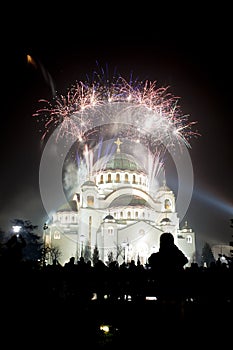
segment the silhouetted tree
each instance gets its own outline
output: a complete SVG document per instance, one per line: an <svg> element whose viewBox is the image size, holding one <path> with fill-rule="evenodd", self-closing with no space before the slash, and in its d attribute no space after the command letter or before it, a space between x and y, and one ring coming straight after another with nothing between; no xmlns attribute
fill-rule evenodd
<svg viewBox="0 0 233 350"><path fill-rule="evenodd" d="M113 256L113 252L111 250L108 254L108 265L112 263L114 260Z"/></svg>
<svg viewBox="0 0 233 350"><path fill-rule="evenodd" d="M62 252L61 250L60 247L56 246L53 246L49 247L49 252L48 252L50 255L51 259L53 263L58 263L59 261L60 256L61 258Z"/></svg>
<svg viewBox="0 0 233 350"><path fill-rule="evenodd" d="M6 251L5 257L7 262L9 266L11 265L15 266L17 264L21 263L23 259L23 250L26 246L26 242L22 235L20 234L13 234L6 243L7 250Z"/></svg>
<svg viewBox="0 0 233 350"><path fill-rule="evenodd" d="M116 244L116 258L117 262L120 256L121 256L124 261L125 259L125 250L122 245L120 245Z"/></svg>
<svg viewBox="0 0 233 350"><path fill-rule="evenodd" d="M20 229L19 234L21 235L25 242L25 246L23 249L22 254L22 258L25 260L36 261L40 259L41 259L41 249L43 244L42 239L42 237L34 232L38 227L37 225L33 225L31 221L29 220L15 219L11 221L13 227L14 226L20 226Z"/></svg>
<svg viewBox="0 0 233 350"><path fill-rule="evenodd" d="M201 264L203 267L206 263L206 265L208 268L212 262L215 262L215 259L211 248L209 244L209 243L206 242L203 247L202 249Z"/></svg>
<svg viewBox="0 0 233 350"><path fill-rule="evenodd" d="M86 262L90 260L91 260L91 248L89 244L87 244L86 246L85 244L84 253L84 261Z"/></svg>
<svg viewBox="0 0 233 350"><path fill-rule="evenodd" d="M41 249L41 266L46 266L46 265L50 259L50 253L51 249L48 245L44 245L44 243Z"/></svg>
<svg viewBox="0 0 233 350"><path fill-rule="evenodd" d="M0 256L3 256L5 248L6 239L6 235L4 231L0 228Z"/></svg>
<svg viewBox="0 0 233 350"><path fill-rule="evenodd" d="M95 245L92 258L93 264L94 266L96 264L99 259L99 251L97 245Z"/></svg>

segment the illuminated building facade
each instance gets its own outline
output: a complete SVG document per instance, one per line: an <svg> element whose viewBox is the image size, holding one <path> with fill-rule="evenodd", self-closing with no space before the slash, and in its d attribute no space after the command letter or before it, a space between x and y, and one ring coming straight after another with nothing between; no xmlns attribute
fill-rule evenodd
<svg viewBox="0 0 233 350"><path fill-rule="evenodd" d="M78 260L81 255L89 257L91 261L96 247L101 260L107 263L112 259L120 263L134 260L146 264L151 253L158 251L160 234L164 232L169 232L173 234L175 243L185 254L188 258L190 263L195 261L195 232L185 223L184 227L180 228L179 218L175 205L175 196L172 190L167 186L165 181L152 192L149 180L149 175L146 171L136 160L132 155L122 152L120 148L121 143L118 138L117 150L101 169L96 169L92 176L82 183L78 192L74 193L71 201L54 213L46 231L46 243L52 247L59 247L61 254L59 261L63 266L73 256Z"/></svg>

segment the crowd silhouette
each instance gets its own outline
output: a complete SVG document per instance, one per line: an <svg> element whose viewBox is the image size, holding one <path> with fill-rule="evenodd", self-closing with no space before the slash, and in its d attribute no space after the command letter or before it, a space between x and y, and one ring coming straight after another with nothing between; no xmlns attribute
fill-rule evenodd
<svg viewBox="0 0 233 350"><path fill-rule="evenodd" d="M34 261L23 261L21 252L25 245L23 238L14 236L7 242L8 253L1 257L0 269L2 279L6 278L17 281L25 275L35 276L36 286L34 292L37 293L37 289L44 290L47 299L50 294L51 300L56 299L67 300L74 298L84 297L88 300L133 301L139 301L146 300L146 297L153 296L159 301L167 302L189 300L203 300L220 299L224 301L232 302L232 287L233 265L230 259L225 263L219 259L208 266L201 266L194 262L188 265L188 259L184 254L174 243L173 234L166 232L161 234L159 251L150 255L147 264L143 265L138 261L133 260L120 264L114 260L107 264L99 259L94 265L90 260L86 261L82 255L77 261L73 255L63 267L54 259L53 264L43 265Z"/></svg>
<svg viewBox="0 0 233 350"><path fill-rule="evenodd" d="M2 257L0 266L1 276L1 300L7 304L9 312L19 315L20 313L33 310L38 312L46 306L58 317L61 311L68 317L74 311L86 316L84 323L97 335L96 324L107 318L112 323L117 322L123 335L127 328L127 334L136 335L135 330L140 329L153 334L153 326L178 324L183 326L197 321L200 326L202 317L212 317L229 316L232 310L233 294L233 265L230 260L226 263L222 263L219 259L208 266L199 266L195 261L188 265L188 260L181 250L174 244L173 236L168 233L163 233L160 238L160 247L158 252L151 254L147 264L143 265L138 261L133 260L120 264L116 261L111 261L108 265L99 259L95 264L81 256L77 261L73 255L63 267L55 260L53 264L44 266L38 263L23 260L19 250L25 246L23 240L19 240L19 246L15 246L14 240L8 244L8 248L11 252L7 259ZM142 328L142 318L147 319L149 314L154 320ZM83 321L80 329L84 330ZM123 318L125 311L128 316Z"/></svg>

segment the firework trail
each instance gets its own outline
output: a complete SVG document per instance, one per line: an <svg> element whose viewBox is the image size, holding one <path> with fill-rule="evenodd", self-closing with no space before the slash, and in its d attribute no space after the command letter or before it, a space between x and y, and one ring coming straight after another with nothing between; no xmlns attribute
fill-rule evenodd
<svg viewBox="0 0 233 350"><path fill-rule="evenodd" d="M93 165L94 163L93 170L94 171L102 171L106 169L106 166L108 162L112 157L114 154L116 150L116 146L114 143L114 138L106 143L105 147L103 147L103 143L101 143L101 150L97 144L97 149L98 150L94 151Z"/></svg>
<svg viewBox="0 0 233 350"><path fill-rule="evenodd" d="M100 74L95 72L91 80L76 82L68 91L66 95L54 96L52 102L41 99L40 101L44 106L36 111L35 115L39 120L43 120L45 129L42 136L42 141L56 128L56 140L67 139L69 143L76 142L82 158L81 163L78 167L79 171L78 180L78 185L85 174L90 178L95 171L104 170L107 163L115 151L117 146L113 143L116 137L144 146L148 154L141 161L141 165L147 157L147 165L149 176L149 187L154 187L154 180L164 169L161 159L166 150L175 149L177 145L190 147L190 138L199 134L191 129L196 122L189 122L188 115L183 115L178 102L179 98L169 93L169 87L157 87L156 82L133 80L131 76L130 83L121 76L114 75L111 81L103 69ZM103 145L106 139L106 133L111 130L110 142ZM91 150L91 144L95 149ZM137 158L141 155L137 154Z"/></svg>
<svg viewBox="0 0 233 350"><path fill-rule="evenodd" d="M103 142L103 137L101 137L101 138L98 145L97 159L99 159L101 154Z"/></svg>
<svg viewBox="0 0 233 350"><path fill-rule="evenodd" d="M45 81L51 89L52 95L54 97L56 96L56 92L53 80L50 74L44 67L41 62L37 59L35 60L32 56L28 54L27 56L27 60L28 64L29 64L33 65L36 70L39 66L39 68L43 77Z"/></svg>
<svg viewBox="0 0 233 350"><path fill-rule="evenodd" d="M154 188L154 181L160 174L163 171L164 167L164 162L162 162L161 152L159 151L155 152L155 154L153 154L148 150L147 160L147 164L144 168L148 169L149 179L149 187L150 189ZM151 191L153 190L149 190Z"/></svg>
<svg viewBox="0 0 233 350"><path fill-rule="evenodd" d="M196 122L189 122L188 115L183 115L178 104L179 98L174 96L168 91L169 87L157 87L156 82L132 80L128 83L122 76L114 77L112 81L100 74L94 74L92 81L82 82L77 82L68 90L67 95L55 96L52 102L41 99L39 102L45 105L36 111L35 116L43 120L45 129L42 136L42 140L48 135L50 131L58 127L60 128L56 138L71 138L87 144L96 127L103 125L112 125L120 137L124 137L142 143L151 149L163 144L167 147L172 147L176 143L190 147L190 141L191 137L199 135L197 131L191 129Z"/></svg>

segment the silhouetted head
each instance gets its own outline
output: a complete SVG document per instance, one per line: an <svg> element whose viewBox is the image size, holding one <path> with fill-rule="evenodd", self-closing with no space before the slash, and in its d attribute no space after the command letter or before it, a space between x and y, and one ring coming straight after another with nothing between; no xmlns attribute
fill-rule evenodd
<svg viewBox="0 0 233 350"><path fill-rule="evenodd" d="M173 235L169 232L165 232L161 234L160 239L160 248L166 248L174 245L174 239Z"/></svg>

